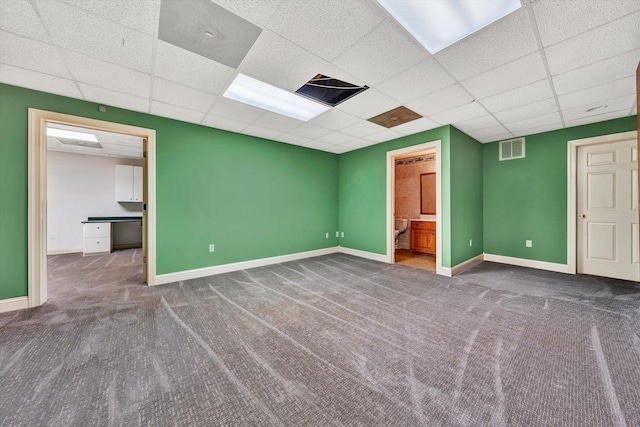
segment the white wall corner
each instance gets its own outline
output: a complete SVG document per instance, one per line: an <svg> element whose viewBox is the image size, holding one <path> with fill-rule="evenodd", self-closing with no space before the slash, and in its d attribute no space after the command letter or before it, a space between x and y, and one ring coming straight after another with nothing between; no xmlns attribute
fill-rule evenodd
<svg viewBox="0 0 640 427"><path fill-rule="evenodd" d="M513 257L498 255L488 254L484 253L484 260L487 261L500 263L518 266L538 269L563 273L571 274L567 264L563 264L547 262Z"/></svg>
<svg viewBox="0 0 640 427"><path fill-rule="evenodd" d="M0 300L0 313L24 309L29 308L29 304L28 297L24 296L25 297L19 297L11 298Z"/></svg>
<svg viewBox="0 0 640 427"><path fill-rule="evenodd" d="M388 255L384 255L365 251L344 247L338 246L338 252L363 258L381 262L385 263L389 263Z"/></svg>

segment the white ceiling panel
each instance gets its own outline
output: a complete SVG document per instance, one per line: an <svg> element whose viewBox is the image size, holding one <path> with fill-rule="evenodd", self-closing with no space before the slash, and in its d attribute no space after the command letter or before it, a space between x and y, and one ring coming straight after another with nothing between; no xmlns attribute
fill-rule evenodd
<svg viewBox="0 0 640 427"><path fill-rule="evenodd" d="M483 116L464 121L454 122L453 125L458 129L466 133L474 132L474 136L477 131L488 128L496 128L501 127L498 121L493 116L489 115L485 115ZM503 130L504 133L507 130Z"/></svg>
<svg viewBox="0 0 640 427"><path fill-rule="evenodd" d="M143 112L149 112L149 99L111 90L90 85L82 83L78 83L79 86L86 100L110 106Z"/></svg>
<svg viewBox="0 0 640 427"><path fill-rule="evenodd" d="M266 113L253 122L253 124L259 126L270 129L275 130L282 132L286 132L294 128L299 126L305 122L286 116L270 112L266 112Z"/></svg>
<svg viewBox="0 0 640 427"><path fill-rule="evenodd" d="M628 110L620 110L616 111L611 111L606 113L583 117L574 120L570 120L566 122L567 126L578 126L586 124L594 123L607 120L610 120L623 117L628 116Z"/></svg>
<svg viewBox="0 0 640 427"><path fill-rule="evenodd" d="M335 145L343 144L350 141L354 139L354 137L340 132L334 132L317 138L318 141L324 142Z"/></svg>
<svg viewBox="0 0 640 427"><path fill-rule="evenodd" d="M65 2L121 24L151 36L153 36L156 29L156 13L160 0L110 0L106 1L86 0L64 0Z"/></svg>
<svg viewBox="0 0 640 427"><path fill-rule="evenodd" d="M331 146L323 150L332 153L339 154L344 153L350 151L350 149L344 146Z"/></svg>
<svg viewBox="0 0 640 427"><path fill-rule="evenodd" d="M295 91L315 76L326 61L281 36L270 31L264 30L239 67L239 71L249 76L289 91Z"/></svg>
<svg viewBox="0 0 640 427"><path fill-rule="evenodd" d="M367 119L390 110L399 106L398 102L377 90L373 88L369 88L363 92L343 102L335 107L337 109L363 119Z"/></svg>
<svg viewBox="0 0 640 427"><path fill-rule="evenodd" d="M216 0L215 3L216 3L248 20L260 25L265 26L269 21L280 4L283 0L262 0L258 1L252 0Z"/></svg>
<svg viewBox="0 0 640 427"><path fill-rule="evenodd" d="M480 99L481 104L490 111L498 112L543 100L553 97L553 93L548 80L544 79L537 82L516 88L506 92Z"/></svg>
<svg viewBox="0 0 640 427"><path fill-rule="evenodd" d="M510 132L502 125L499 125L491 127L473 131L474 138L479 140L483 140L483 142L489 141L493 141L502 138L507 138L512 136ZM461 130L467 132L463 129L459 129Z"/></svg>
<svg viewBox="0 0 640 427"><path fill-rule="evenodd" d="M571 121L587 117L591 117L605 114L609 112L622 111L628 112L633 106L636 98L635 94L609 99L604 99L600 101L600 105L606 105L606 109L589 112L584 106L565 110L564 109L563 114L565 121Z"/></svg>
<svg viewBox="0 0 640 427"><path fill-rule="evenodd" d="M551 124L547 125L544 125L516 132L513 132L514 137L518 137L536 134L540 133L547 132L559 129L561 126L558 124ZM500 139L506 139L505 137Z"/></svg>
<svg viewBox="0 0 640 427"><path fill-rule="evenodd" d="M81 94L72 80L62 78L0 63L0 82L8 84L56 94L73 98L82 99Z"/></svg>
<svg viewBox="0 0 640 427"><path fill-rule="evenodd" d="M360 122L342 129L341 132L354 137L355 138L360 138L380 131L380 126L368 121L362 121Z"/></svg>
<svg viewBox="0 0 640 427"><path fill-rule="evenodd" d="M303 145L310 142L312 140L309 138L303 137L301 136L285 133L276 137L275 140L286 143L296 145Z"/></svg>
<svg viewBox="0 0 640 427"><path fill-rule="evenodd" d="M435 114L430 116L431 119L441 124L448 124L465 121L487 115L488 111L477 102L472 102L440 113Z"/></svg>
<svg viewBox="0 0 640 427"><path fill-rule="evenodd" d="M201 90L216 94L221 94L226 88L231 81L235 74L235 70L227 66L191 52L160 40L157 43L154 72L155 76Z"/></svg>
<svg viewBox="0 0 640 427"><path fill-rule="evenodd" d="M540 117L533 117L506 124L503 125L511 132L515 134L525 131L526 132L533 129L538 129L542 126L557 129L562 127L562 124L560 116L558 112L554 112Z"/></svg>
<svg viewBox="0 0 640 427"><path fill-rule="evenodd" d="M153 98L154 100L201 112L208 112L216 100L217 96L213 94L188 87L167 80L155 78L153 88Z"/></svg>
<svg viewBox="0 0 640 427"><path fill-rule="evenodd" d="M335 59L332 63L361 79L368 85L375 85L396 75L416 65L429 57L428 52L412 39L392 21L388 20L383 22L370 33ZM380 58L385 58L381 63Z"/></svg>
<svg viewBox="0 0 640 427"><path fill-rule="evenodd" d="M386 129L382 128L383 130L363 137L363 139L377 143L399 138L405 135L395 131L391 129Z"/></svg>
<svg viewBox="0 0 640 427"><path fill-rule="evenodd" d="M156 101L152 101L151 106L151 112L152 114L177 120L194 123L200 123L205 115L204 113L175 106Z"/></svg>
<svg viewBox="0 0 640 427"><path fill-rule="evenodd" d="M31 38L46 41L49 37L44 28L31 4L28 0L14 0L12 1L0 1L0 29Z"/></svg>
<svg viewBox="0 0 640 427"><path fill-rule="evenodd" d="M62 56L70 71L73 76L77 81L132 95L139 97L149 97L151 81L150 75L91 57L63 50Z"/></svg>
<svg viewBox="0 0 640 427"><path fill-rule="evenodd" d="M584 34L549 47L545 51L551 75L556 75L609 58L640 48L640 12L638 12L594 29Z"/></svg>
<svg viewBox="0 0 640 427"><path fill-rule="evenodd" d="M546 78L547 74L540 54L536 52L527 56L466 80L461 84L477 98L480 99L511 90Z"/></svg>
<svg viewBox="0 0 640 427"><path fill-rule="evenodd" d="M636 90L636 83L634 77L628 77L606 84L585 89L558 97L559 103L562 109L570 109L585 106L593 107L600 103L605 99L622 97L622 96L634 94Z"/></svg>
<svg viewBox="0 0 640 427"><path fill-rule="evenodd" d="M332 132L331 130L326 128L309 123L305 123L301 125L288 131L289 134L300 136L312 139L315 139L327 135Z"/></svg>
<svg viewBox="0 0 640 427"><path fill-rule="evenodd" d="M209 112L209 113L215 115L249 123L251 123L264 114L266 111L255 107L226 98L220 95Z"/></svg>
<svg viewBox="0 0 640 427"><path fill-rule="evenodd" d="M213 115L209 114L203 119L202 124L206 126L225 130L233 132L240 132L248 126L248 123L227 118Z"/></svg>
<svg viewBox="0 0 640 427"><path fill-rule="evenodd" d="M303 147L310 148L320 150L326 150L335 146L334 144L331 144L324 142L316 140L313 140L303 145L305 146Z"/></svg>
<svg viewBox="0 0 640 427"><path fill-rule="evenodd" d="M640 56L640 49L615 57L553 77L553 83L558 95L561 95L601 85L627 77L635 76L635 72Z"/></svg>
<svg viewBox="0 0 640 427"><path fill-rule="evenodd" d="M462 86L456 84L443 89L406 104L408 108L424 116L428 116L433 114L451 109L471 102L473 99L469 94Z"/></svg>
<svg viewBox="0 0 640 427"><path fill-rule="evenodd" d="M567 0L557 1L547 0L533 2L532 7L535 15L540 36L544 46L549 46L573 37L636 11L640 10L640 3L636 0L609 0L601 1Z"/></svg>
<svg viewBox="0 0 640 427"><path fill-rule="evenodd" d="M435 128L440 126L440 125L427 117L423 117L409 122L404 124L393 127L393 130L404 135L411 135L420 132Z"/></svg>
<svg viewBox="0 0 640 427"><path fill-rule="evenodd" d="M0 31L0 62L18 67L24 68L56 76L70 79L71 77L67 71L66 67L56 48L48 44L9 33L4 31ZM29 55L24 54L29 51Z"/></svg>
<svg viewBox="0 0 640 427"><path fill-rule="evenodd" d="M89 12L77 8L65 3L52 0L38 2L38 7L41 16L51 33L51 40L55 45L119 65L147 73L151 72L151 63L153 38L144 34L107 19L100 18Z"/></svg>
<svg viewBox="0 0 640 427"><path fill-rule="evenodd" d="M374 142L359 138L354 140L347 143L341 145L341 147L346 147L352 150L363 148L369 146L377 144Z"/></svg>
<svg viewBox="0 0 640 427"><path fill-rule="evenodd" d="M555 98L550 98L545 100L526 105L495 113L495 117L503 123L509 123L526 119L530 117L536 117L545 115L554 112L558 110L557 104Z"/></svg>
<svg viewBox="0 0 640 427"><path fill-rule="evenodd" d="M383 93L402 103L407 103L446 87L452 85L455 81L451 75L446 71L432 58L431 58L401 73L390 78L376 87Z"/></svg>
<svg viewBox="0 0 640 427"><path fill-rule="evenodd" d="M437 53L435 57L457 80L464 80L487 71L536 51L537 45L534 33L529 18L527 9L523 8L479 31L452 46Z"/></svg>
<svg viewBox="0 0 640 427"><path fill-rule="evenodd" d="M335 108L327 111L307 122L313 124L331 129L338 130L361 121L361 118L352 115Z"/></svg>
<svg viewBox="0 0 640 427"><path fill-rule="evenodd" d="M252 125L248 125L243 131L244 134L250 135L262 138L269 139L273 139L277 137L283 133L280 131L269 129L263 127Z"/></svg>
<svg viewBox="0 0 640 427"><path fill-rule="evenodd" d="M313 13L309 13L308 9L300 6L298 1L285 1L268 24L268 28L303 47L307 50L329 61L334 59L347 48L355 43L367 34L387 17L384 12L379 8L362 1L348 1L314 0L312 5Z"/></svg>

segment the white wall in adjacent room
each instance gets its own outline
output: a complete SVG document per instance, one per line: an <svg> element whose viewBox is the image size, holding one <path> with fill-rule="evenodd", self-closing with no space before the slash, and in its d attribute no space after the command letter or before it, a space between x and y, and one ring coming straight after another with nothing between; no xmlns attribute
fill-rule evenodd
<svg viewBox="0 0 640 427"><path fill-rule="evenodd" d="M82 221L86 221L88 217L123 216L141 216L142 203L116 203L116 164L141 166L142 162L138 160L48 151L47 156L47 251L51 253L82 251L83 241L83 230ZM129 224L120 224L116 226L114 236L114 245L141 240L132 234L142 233L138 222Z"/></svg>

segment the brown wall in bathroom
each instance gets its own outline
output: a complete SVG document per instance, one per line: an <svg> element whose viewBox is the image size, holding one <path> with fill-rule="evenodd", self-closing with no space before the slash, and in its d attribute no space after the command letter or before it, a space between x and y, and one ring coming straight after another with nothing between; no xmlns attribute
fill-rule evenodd
<svg viewBox="0 0 640 427"><path fill-rule="evenodd" d="M436 161L428 161L406 165L400 165L395 167L395 218L402 219L420 219L420 176L422 173L435 172L436 166Z"/></svg>

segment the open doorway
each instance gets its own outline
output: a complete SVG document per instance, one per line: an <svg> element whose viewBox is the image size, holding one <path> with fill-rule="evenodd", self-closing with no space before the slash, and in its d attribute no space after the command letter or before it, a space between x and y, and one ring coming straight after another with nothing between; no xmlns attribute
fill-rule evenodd
<svg viewBox="0 0 640 427"><path fill-rule="evenodd" d="M424 269L442 274L442 264L441 183L440 141L431 142L387 152L387 262L401 264Z"/></svg>
<svg viewBox="0 0 640 427"><path fill-rule="evenodd" d="M28 186L29 194L28 213L29 268L28 299L29 307L39 306L47 301L48 286L47 273L47 255L49 247L55 252L54 245L48 242L50 235L47 222L48 200L47 160L48 146L48 129L70 130L87 134L101 134L105 138L104 145L116 145L112 139L107 142L107 138L118 138L117 134L139 139L142 145L142 169L143 191L142 200L138 201L141 210L132 215L130 211L122 216L135 216L138 227L142 228L142 247L139 251L141 281L151 285L155 285L155 130L33 109L29 109L29 155ZM90 246L88 251L110 253L113 248L111 221L103 221L110 224L108 232L100 237L101 252ZM83 225L83 234L80 243L71 244L67 251L82 249L81 258L87 248ZM87 145L75 138L76 143L66 144L80 151L88 149ZM116 236L121 245L134 245L120 236ZM113 147L114 152L127 150L122 147ZM54 233L54 241L64 236ZM64 178L69 182L72 177L68 176ZM123 164L126 160L114 160ZM113 194L114 202L117 194ZM58 248L61 253L66 251ZM96 214L103 219L102 214ZM63 163L70 161L66 158ZM82 179L80 174L77 179ZM101 228L100 232L106 231Z"/></svg>

